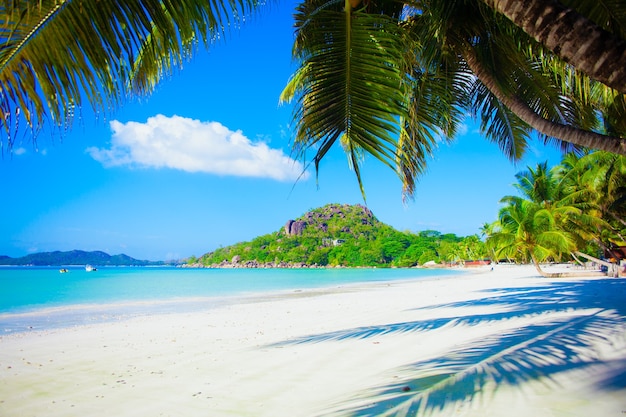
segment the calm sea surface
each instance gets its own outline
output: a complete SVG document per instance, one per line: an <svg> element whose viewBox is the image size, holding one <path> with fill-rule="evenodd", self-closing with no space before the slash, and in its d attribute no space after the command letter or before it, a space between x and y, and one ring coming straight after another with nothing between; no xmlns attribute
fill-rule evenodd
<svg viewBox="0 0 626 417"><path fill-rule="evenodd" d="M0 335L10 333L122 319L128 317L158 312L163 313L214 307L230 301L237 297L272 292L289 291L363 283L422 278L455 274L448 270L394 269L202 269L164 268L101 268L93 272L88 272L83 268L68 268L68 273L60 273L58 268L16 267L0 267Z"/></svg>

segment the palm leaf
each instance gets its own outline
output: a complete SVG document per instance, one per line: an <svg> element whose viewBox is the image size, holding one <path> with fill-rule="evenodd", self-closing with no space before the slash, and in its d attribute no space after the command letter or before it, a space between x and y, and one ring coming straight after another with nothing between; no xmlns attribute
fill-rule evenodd
<svg viewBox="0 0 626 417"><path fill-rule="evenodd" d="M317 149L313 159L317 171L322 159L338 140L342 144L354 169L363 193L359 164L364 151L395 170L397 125L398 118L407 118L406 96L407 92L402 63L404 47L397 20L381 14L369 14L362 11L353 11L348 3L339 5L335 2L305 2L299 6L296 16L297 37L294 49L294 56L301 61L301 65L281 96L282 101L297 100L294 115L297 125L294 145L297 153L302 157L307 148Z"/></svg>
<svg viewBox="0 0 626 417"><path fill-rule="evenodd" d="M71 119L76 107L81 107L85 100L95 111L108 110L117 105L131 93L147 92L150 86L182 60L191 49L201 41L205 43L221 33L227 24L256 5L256 0L231 0L225 7L222 3L191 0L172 1L166 0L103 0L90 2L75 0L44 0L4 2L0 5L0 15L4 17L0 24L1 41L0 50L0 100L1 122L10 140L15 128L16 117L21 116L35 129L49 119L55 126L61 126Z"/></svg>
<svg viewBox="0 0 626 417"><path fill-rule="evenodd" d="M408 118L402 121L402 127L397 146L397 165L402 177L404 196L413 196L415 189L416 179L420 177L426 172L428 159L434 152L440 140L450 140L454 135L455 131L463 116L460 108L457 104L454 89L449 86L454 83L454 74L434 74L415 71L414 76L414 89L411 96Z"/></svg>
<svg viewBox="0 0 626 417"><path fill-rule="evenodd" d="M599 0L595 1L575 0L562 0L563 3L575 9L603 28L623 38L626 38L626 9L622 0Z"/></svg>

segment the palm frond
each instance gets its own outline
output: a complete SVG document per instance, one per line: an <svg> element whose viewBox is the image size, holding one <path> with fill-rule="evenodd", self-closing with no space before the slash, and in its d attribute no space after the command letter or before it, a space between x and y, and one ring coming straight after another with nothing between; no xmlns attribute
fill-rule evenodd
<svg viewBox="0 0 626 417"><path fill-rule="evenodd" d="M626 95L622 94L617 94L613 92L612 94L602 94L603 100L597 106L602 113L603 127L607 134L618 136L626 137L626 118L622 115L626 114ZM604 87L600 86L597 88L600 89Z"/></svg>
<svg viewBox="0 0 626 417"><path fill-rule="evenodd" d="M455 75L440 71L436 73L431 73L413 70L414 88L409 100L409 117L403 121L397 147L399 155L397 165L402 177L404 196L410 196L414 195L416 180L426 172L428 157L432 156L439 142L451 140L463 117L462 109L458 104L458 97L455 93L461 89L454 84L465 82L459 80Z"/></svg>
<svg viewBox="0 0 626 417"><path fill-rule="evenodd" d="M482 82L476 81L472 89L473 115L480 120L480 129L487 139L498 145L501 150L506 157L513 161L520 160L524 155L531 137L531 129L524 123L509 109L500 102L489 90Z"/></svg>
<svg viewBox="0 0 626 417"><path fill-rule="evenodd" d="M2 43L0 47L0 108L3 127L10 134L13 126L5 122L9 116L20 115L34 128L49 120L58 127L73 117L74 109L88 102L95 111L112 109L131 93L147 92L151 84L183 59L188 51L202 40L206 42L221 33L229 22L257 5L256 0L231 0L226 7L221 2L201 2L194 0L169 1L161 0L102 0L96 2L43 0L4 2L0 5L0 30Z"/></svg>
<svg viewBox="0 0 626 417"><path fill-rule="evenodd" d="M596 1L572 0L562 0L562 3L567 5L575 9L603 28L623 38L626 38L626 7L621 0L600 0Z"/></svg>
<svg viewBox="0 0 626 417"><path fill-rule="evenodd" d="M281 96L282 101L297 100L294 115L297 125L294 143L297 152L302 156L309 147L317 150L313 159L317 170L321 160L335 143L340 140L351 162L363 192L358 160L364 151L395 170L398 119L407 117L406 97L408 92L406 88L403 60L404 47L400 27L395 19L381 14L369 14L362 11L353 11L347 2L343 10L338 10L335 3L306 2L299 6L296 23L298 29L294 52L294 56L303 62Z"/></svg>

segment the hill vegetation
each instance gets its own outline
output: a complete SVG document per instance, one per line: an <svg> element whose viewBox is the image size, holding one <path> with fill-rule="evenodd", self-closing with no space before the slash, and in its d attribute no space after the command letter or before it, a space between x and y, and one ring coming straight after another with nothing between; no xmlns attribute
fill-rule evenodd
<svg viewBox="0 0 626 417"><path fill-rule="evenodd" d="M430 263L460 263L464 261L488 259L495 262L533 263L540 274L550 276L541 267L541 263L575 262L584 268L601 268L610 276L626 275L626 157L606 152L565 153L560 164L550 168L546 161L517 174L514 186L519 193L502 197L498 217L494 222L484 224L481 229L484 242L476 235L464 237L428 230L417 233L401 232L379 221L369 209L360 205L345 205L331 204L312 210L295 220L289 220L283 228L274 233L258 237L251 241L216 250L190 262L202 266L238 266L249 267L270 266L345 266L408 267Z"/></svg>
<svg viewBox="0 0 626 417"><path fill-rule="evenodd" d="M197 258L189 258L189 264L196 266L215 267L275 267L298 266L345 266L408 267L425 264L430 261L439 262L443 260L476 259L486 256L484 245L477 236L461 238L453 234L444 234L434 231L425 231L418 233L401 232L378 220L369 209L361 205L349 205L329 204L320 208L314 209L294 220L287 221L285 226L273 233L260 236L252 240L221 248Z"/></svg>

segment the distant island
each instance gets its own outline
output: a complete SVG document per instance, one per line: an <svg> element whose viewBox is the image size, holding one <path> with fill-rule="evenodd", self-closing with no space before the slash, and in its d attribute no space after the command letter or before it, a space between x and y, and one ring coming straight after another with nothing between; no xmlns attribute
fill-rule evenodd
<svg viewBox="0 0 626 417"><path fill-rule="evenodd" d="M416 233L399 231L377 219L370 209L361 205L329 204L322 207L314 209L295 219L287 220L283 227L273 233L257 237L252 240L217 249L201 256L188 258L185 267L232 268L297 268L320 267L397 267L440 266L463 263L479 263L489 257L484 242L477 236L459 237L454 234L444 234L431 230Z"/></svg>
<svg viewBox="0 0 626 417"><path fill-rule="evenodd" d="M378 220L370 209L362 205L330 204L311 210L298 218L289 220L276 232L256 237L250 241L219 248L200 257L192 256L178 263L159 261L138 260L124 254L110 255L101 251L83 251L79 250L36 253L17 258L0 255L0 266L63 266L82 265L105 266L162 266L175 264L180 266L202 268L281 268L342 267L423 267L483 264L483 260L490 258L484 242L476 235L461 237L451 233L445 234L432 230L416 232L401 232Z"/></svg>
<svg viewBox="0 0 626 417"><path fill-rule="evenodd" d="M89 251L74 250L70 251L59 251L36 253L16 258L0 255L0 265L9 266L59 266L82 265L113 266L153 266L166 265L166 263L161 261L156 261L138 260L124 254L110 255L101 251Z"/></svg>

